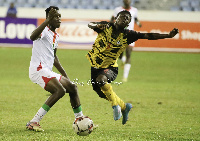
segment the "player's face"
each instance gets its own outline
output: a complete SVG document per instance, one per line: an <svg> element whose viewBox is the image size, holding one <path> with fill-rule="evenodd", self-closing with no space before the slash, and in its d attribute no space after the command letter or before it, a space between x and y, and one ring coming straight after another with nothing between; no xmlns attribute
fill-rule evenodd
<svg viewBox="0 0 200 141"><path fill-rule="evenodd" d="M55 28L59 28L61 23L61 15L58 9L57 11L57 16L54 17L51 22L51 26L53 26Z"/></svg>
<svg viewBox="0 0 200 141"><path fill-rule="evenodd" d="M124 5L126 6L130 6L131 2L131 0L123 0Z"/></svg>
<svg viewBox="0 0 200 141"><path fill-rule="evenodd" d="M121 14L117 17L116 22L116 24L122 28L123 28L127 27L131 20L131 18L129 14Z"/></svg>

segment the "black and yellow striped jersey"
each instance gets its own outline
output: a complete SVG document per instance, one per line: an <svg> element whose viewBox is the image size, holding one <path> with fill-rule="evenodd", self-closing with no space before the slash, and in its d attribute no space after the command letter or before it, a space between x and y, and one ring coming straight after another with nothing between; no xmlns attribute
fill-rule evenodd
<svg viewBox="0 0 200 141"><path fill-rule="evenodd" d="M92 47L92 51L91 49L86 56L88 60L89 60L92 67L99 68L118 67L117 60L121 53L124 51L128 44L130 44L135 41L144 36L144 34L130 30L125 29L116 37L112 34L114 30L116 30L115 26L111 23L107 22L99 22L102 23L107 24L107 25L106 29L102 30L98 29L100 28L95 28L94 31L95 31L99 34L98 35Z"/></svg>

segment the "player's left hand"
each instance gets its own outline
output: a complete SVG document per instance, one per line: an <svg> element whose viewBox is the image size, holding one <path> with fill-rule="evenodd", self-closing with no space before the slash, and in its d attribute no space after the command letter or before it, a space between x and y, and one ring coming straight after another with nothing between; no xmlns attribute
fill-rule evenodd
<svg viewBox="0 0 200 141"><path fill-rule="evenodd" d="M179 30L176 28L175 28L171 31L170 31L169 35L171 36L169 37L174 37L178 32L179 34Z"/></svg>
<svg viewBox="0 0 200 141"><path fill-rule="evenodd" d="M109 25L105 24L97 24L97 27L102 30L107 29L105 28Z"/></svg>

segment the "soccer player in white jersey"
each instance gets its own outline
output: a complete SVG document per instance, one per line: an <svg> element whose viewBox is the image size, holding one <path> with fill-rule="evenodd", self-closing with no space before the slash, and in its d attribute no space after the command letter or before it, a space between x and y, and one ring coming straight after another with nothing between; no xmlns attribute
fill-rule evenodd
<svg viewBox="0 0 200 141"><path fill-rule="evenodd" d="M131 6L131 0L123 0L123 2L124 6L117 7L115 8L113 16L111 18L111 22L114 22L115 18L119 12L125 10L130 12L132 17L131 21L128 26L127 29L132 30L134 30L134 25L135 23L140 27L143 25L139 22L138 17L138 12L137 8ZM126 56L123 56L123 52L119 58L121 59L124 64L125 62L123 76L123 80L121 81L126 82L127 82L129 73L131 66L131 56L132 48L133 48L135 44L133 41L133 43L127 46L126 51Z"/></svg>
<svg viewBox="0 0 200 141"><path fill-rule="evenodd" d="M58 7L51 6L46 9L46 20L39 26L34 30L30 38L33 42L32 55L30 63L29 72L29 77L31 81L39 85L47 91L51 93L49 97L36 114L33 119L28 122L26 126L27 129L37 131L43 131L39 123L44 116L57 101L65 95L65 93L69 93L71 105L74 112L75 118L83 116L82 110L77 89L76 85L71 82L64 69L61 65L57 56L56 53L58 45L59 37L58 33L56 33L55 29L60 27L61 21L61 15ZM52 71L54 65L61 74L56 73Z"/></svg>

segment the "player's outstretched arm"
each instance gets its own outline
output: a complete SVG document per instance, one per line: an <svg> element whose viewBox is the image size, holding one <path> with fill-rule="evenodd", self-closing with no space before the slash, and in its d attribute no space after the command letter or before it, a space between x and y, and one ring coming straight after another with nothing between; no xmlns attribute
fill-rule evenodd
<svg viewBox="0 0 200 141"><path fill-rule="evenodd" d="M166 34L152 33L144 33L144 37L143 35L142 39L155 40L159 39L172 38L178 33L179 33L178 29L176 28L173 29L173 30L168 33L170 34Z"/></svg>
<svg viewBox="0 0 200 141"><path fill-rule="evenodd" d="M94 22L90 22L88 25L88 27L92 29L99 28L101 30L102 30L106 29L107 25L107 23Z"/></svg>
<svg viewBox="0 0 200 141"><path fill-rule="evenodd" d="M31 40L33 41L40 37L42 32L44 29L55 16L58 16L59 12L58 14L56 10L52 8L49 12L47 19L39 26L33 31L30 37Z"/></svg>

